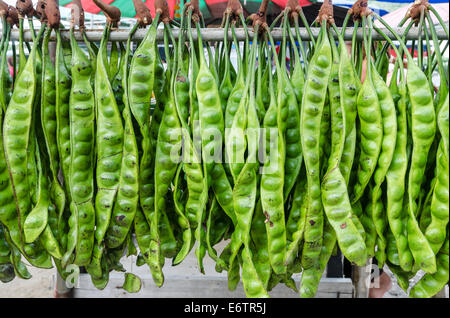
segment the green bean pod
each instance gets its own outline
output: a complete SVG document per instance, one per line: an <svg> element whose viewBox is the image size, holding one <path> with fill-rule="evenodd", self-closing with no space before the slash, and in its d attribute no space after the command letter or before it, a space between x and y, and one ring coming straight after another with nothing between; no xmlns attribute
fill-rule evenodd
<svg viewBox="0 0 450 318"><path fill-rule="evenodd" d="M385 235L387 219L385 211L385 207L382 199L380 191L376 192L372 191L373 192L372 197L372 206L373 204L372 213L372 221L374 222L374 226L377 233L376 238L376 242L377 248L375 252L375 256L378 262L378 267L383 269L386 259L386 251L387 243ZM380 229L380 223L384 224L381 231Z"/></svg>
<svg viewBox="0 0 450 318"><path fill-rule="evenodd" d="M290 45L293 46L294 54L294 68L291 74L290 78L291 84L294 89L299 107L300 109L302 101L305 82L305 75L303 70L303 66L301 62L299 53L297 49L293 35L290 26L287 29L290 39ZM298 45L302 45L301 41Z"/></svg>
<svg viewBox="0 0 450 318"><path fill-rule="evenodd" d="M0 72L0 106L3 112L5 112L8 104L9 92L10 88L8 84L8 80L10 76L9 72L7 69L7 54L10 38L10 33L12 26L9 25L6 20L5 16L2 20L3 28L4 32L2 32L2 38L0 48L1 59Z"/></svg>
<svg viewBox="0 0 450 318"><path fill-rule="evenodd" d="M323 242L320 248L320 255L317 263L303 271L301 279L299 294L301 298L312 298L316 294L320 280L325 269L334 247L336 243L336 236L334 230L327 220L326 218L324 222L323 237Z"/></svg>
<svg viewBox="0 0 450 318"><path fill-rule="evenodd" d="M252 252L248 246L244 246L242 253L242 258L243 262L242 269L242 277L244 290L247 297L252 298L268 298L269 296L263 284L263 283L259 277L255 267L252 260Z"/></svg>
<svg viewBox="0 0 450 318"><path fill-rule="evenodd" d="M104 61L107 57L106 46L108 39L110 26L107 26L104 32L97 60L95 79L96 109L97 126L96 129L96 147L97 151L96 178L98 190L95 198L96 224L95 237L98 243L102 242L108 229L110 222L115 199L118 191L121 174L121 167L123 152L123 143L124 136L122 120L114 95L109 78L109 68Z"/></svg>
<svg viewBox="0 0 450 318"><path fill-rule="evenodd" d="M75 251L75 264L80 266L89 264L94 243L95 219L95 210L92 203L93 198L94 150L94 109L95 105L94 94L91 84L92 63L77 44L72 27L71 32L72 58L72 87L70 95L70 147L71 151L69 171L70 189L72 201L70 205L71 215L69 222L68 248L63 258L63 265L67 263L74 249Z"/></svg>
<svg viewBox="0 0 450 318"><path fill-rule="evenodd" d="M216 80L207 63L203 51L203 45L200 34L199 39L200 64L197 75L195 87L197 97L201 138L202 154L204 178L206 179L206 183L205 192L211 184L211 173L215 165L220 165L222 149L224 128L224 123L220 97ZM201 226L204 219L204 210L198 210L196 220L197 221L196 238L199 243L196 253L198 260L202 259L205 252L204 245L204 241L205 233ZM200 261L200 269L203 273L203 266ZM199 26L197 23L197 31L199 32Z"/></svg>
<svg viewBox="0 0 450 318"><path fill-rule="evenodd" d="M420 214L420 219L418 220L420 229L424 234L431 221L431 201L433 196L434 190L436 183L437 179L438 178L434 177L430 184L430 188L422 204Z"/></svg>
<svg viewBox="0 0 450 318"><path fill-rule="evenodd" d="M16 276L13 265L11 261L11 256L12 250L7 242L4 228L3 224L0 224L0 281L3 283L7 283L13 280Z"/></svg>
<svg viewBox="0 0 450 318"><path fill-rule="evenodd" d="M339 163L339 168L345 180L348 188L349 184L350 178L355 157L356 145L356 126L355 124L350 128L351 130L350 134L346 137L343 148L340 162Z"/></svg>
<svg viewBox="0 0 450 318"><path fill-rule="evenodd" d="M200 65L195 84L199 109L199 118L201 131L202 149L202 157L204 164L205 176L208 181L207 183L209 188L211 175L210 174L215 164L219 164L216 157L221 154L224 128L224 122L221 107L220 98L216 81L208 66L203 53L201 53L200 56ZM202 52L203 45L199 36L200 52ZM214 136L214 140L210 139Z"/></svg>
<svg viewBox="0 0 450 318"><path fill-rule="evenodd" d="M258 117L260 124L263 121L266 111L265 103L267 99L268 91L266 83L267 83L267 74L263 59L258 61L258 66L256 76L255 100ZM259 48L259 56L264 56L265 49L264 48L263 41ZM264 68L264 74L262 73Z"/></svg>
<svg viewBox="0 0 450 318"><path fill-rule="evenodd" d="M113 207L111 220L106 233L105 241L108 248L116 248L122 245L128 235L136 213L138 209L139 176L138 147L132 121L132 115L129 107L128 90L124 89L122 96L123 108L122 117L124 122L122 160L120 170L120 176L117 196ZM122 87L128 87L128 62L130 54L131 38L137 29L138 25L136 24L131 31L127 42L124 54L121 58L120 68L117 74L121 74Z"/></svg>
<svg viewBox="0 0 450 318"><path fill-rule="evenodd" d="M364 241L352 220L352 210L348 196L344 179L337 166L327 172L322 182L322 198L323 206L329 222L333 228L340 247L345 257L350 261L355 263L359 266L363 266L367 260L366 247Z"/></svg>
<svg viewBox="0 0 450 318"><path fill-rule="evenodd" d="M188 228L195 228L201 225L197 219L199 212L206 210L207 196L207 189L206 180L203 176L201 161L201 157L194 146L194 142L191 137L190 131L187 120L188 109L184 109L189 105L190 91L192 86L186 74L187 70L183 63L182 39L179 40L177 72L174 89L175 102L176 108L181 125L181 130L184 144L182 157L183 163L183 169L186 175L188 193L188 198L185 207L183 211L186 215L186 220L187 224L181 227ZM187 255L180 252L174 261L174 265L180 263ZM190 251L189 245L187 251Z"/></svg>
<svg viewBox="0 0 450 318"><path fill-rule="evenodd" d="M232 194L232 188L226 174L225 170L224 165L215 165L211 172L211 186L216 196L216 198L221 207L231 220L233 224L237 223L233 205Z"/></svg>
<svg viewBox="0 0 450 318"><path fill-rule="evenodd" d="M17 72L17 80L19 77L26 65L27 60L24 49L23 44L26 43L23 39L24 21L24 17L19 17L19 64Z"/></svg>
<svg viewBox="0 0 450 318"><path fill-rule="evenodd" d="M245 249L249 249L250 239L250 233L252 218L256 203L257 181L257 175L258 164L252 163L251 160L246 163L237 180L233 192L234 209L236 214L237 222L235 229L235 231L232 236L232 240L237 239L241 243L235 246L239 248L243 244ZM249 267L254 268L253 260L247 258L246 263ZM242 277L244 285L248 284L247 280L249 276L245 276L243 271ZM254 115L257 122L257 116L255 107L253 106ZM231 268L234 260L233 255L230 259ZM236 253L239 249L235 249ZM249 257L248 253L245 257Z"/></svg>
<svg viewBox="0 0 450 318"><path fill-rule="evenodd" d="M371 257L375 255L375 248L377 235L375 227L373 223L373 206L372 202L373 202L372 196L371 185L369 184L368 188L369 188L367 197L365 205L362 208L362 214L359 218L365 230L366 236L365 243L367 250L368 257ZM356 206L362 203L355 202L352 206ZM353 210L357 210L354 207Z"/></svg>
<svg viewBox="0 0 450 318"><path fill-rule="evenodd" d="M302 171L298 178L296 183L292 197L292 201L290 205L290 208L288 212L288 217L286 223L286 236L288 241L291 242L293 234L297 231L297 224L301 216L301 211L300 207L305 198L304 197L304 192L306 189L306 180Z"/></svg>
<svg viewBox="0 0 450 318"><path fill-rule="evenodd" d="M228 98L227 105L225 109L225 118L224 120L225 124L225 128L231 128L234 119L243 95L245 84L244 77L242 73L243 72L239 72L236 81L230 94Z"/></svg>
<svg viewBox="0 0 450 318"><path fill-rule="evenodd" d="M237 114L240 108L242 114L244 110L243 100L246 95L245 88L245 82L242 62L240 54L240 50L237 50L238 68L238 75L232 90L229 95L226 106L224 114L225 140L225 156L227 165L230 166L231 171L231 163L238 158L232 158L233 152L231 152L233 149L232 145L226 145L229 144L231 130L236 117L239 117ZM235 27L236 26L232 25L232 29L234 42L236 47L239 48L235 35ZM245 128L241 123L244 121L242 119L237 118L235 125L241 124L241 128L241 129ZM241 163L245 162L243 157L241 158ZM233 181L235 178L233 174ZM239 133L240 131L234 132ZM241 113L241 117L243 116Z"/></svg>
<svg viewBox="0 0 450 318"><path fill-rule="evenodd" d="M140 254L148 265L151 270L152 264L149 259L150 243L151 240L150 227L145 216L138 206L135 214L134 223L134 231L136 238L137 244L140 250Z"/></svg>
<svg viewBox="0 0 450 318"><path fill-rule="evenodd" d="M215 198L213 198L208 213L207 221L206 226L206 239L205 237L207 247L208 255L216 262L216 266L222 268L226 268L227 265L225 264L224 260L217 256L217 252L213 246L218 243L225 233L223 232L227 231L229 223L223 217L223 212L220 211L220 207Z"/></svg>
<svg viewBox="0 0 450 318"><path fill-rule="evenodd" d="M183 63L183 37L180 37L177 55L177 65L176 74L173 92L176 111L180 122L183 141L182 163L178 169L183 169L186 176L188 196L184 206L176 198L176 194L174 194L175 207L179 215L178 222L183 232L183 244L178 254L173 261L173 265L179 264L187 255L192 247L193 243L192 236L192 229L199 227L196 231L198 237L201 235L202 227L201 221L198 220L198 215L203 216L199 211L205 211L208 197L206 180L203 176L201 161L193 142L187 120L191 85L188 76L186 75L187 67ZM202 254L199 255L199 262L201 265ZM178 170L177 176L181 173Z"/></svg>
<svg viewBox="0 0 450 318"><path fill-rule="evenodd" d="M294 264L299 252L301 244L303 240L305 227L308 198L306 197L307 191L307 183L303 172L301 172L297 181L294 192L292 205L286 226L287 239L288 243L286 261L286 265L290 266Z"/></svg>
<svg viewBox="0 0 450 318"><path fill-rule="evenodd" d="M219 90L222 108L224 114L226 108L228 99L233 88L233 84L231 80L230 67L231 62L229 57L228 40L229 20L229 16L227 16L224 29L224 39L223 43L225 55L224 60L225 60L223 73L223 77L220 83Z"/></svg>
<svg viewBox="0 0 450 318"><path fill-rule="evenodd" d="M414 276L415 276L415 273L407 271L405 271L399 266L392 264L391 264L388 259L387 264L389 268L389 269L394 275L397 280L397 284L398 284L400 288L402 288L405 293L407 293L409 288L410 282L409 280Z"/></svg>
<svg viewBox="0 0 450 318"><path fill-rule="evenodd" d="M51 255L57 260L62 259L62 254L59 242L56 238L58 236L56 224L57 218L54 206L51 201L51 188L49 185L49 159L42 150L45 146L45 144L40 145L36 139L35 155L38 180L36 192L38 197L36 206L34 208L28 215L24 225L24 232L26 241L34 237L33 241L37 239L39 234L39 241L46 250ZM40 134L40 141L42 138ZM43 222L40 221L42 218Z"/></svg>
<svg viewBox="0 0 450 318"><path fill-rule="evenodd" d="M285 158L284 199L286 200L294 185L300 171L303 158L300 134L300 115L299 106L295 97L296 96L290 82L286 80L286 87L285 94L287 95L288 111L287 126L285 134L285 143L286 141L285 149L286 153Z"/></svg>
<svg viewBox="0 0 450 318"><path fill-rule="evenodd" d="M179 251L172 264L173 265L177 265L187 256L190 251L193 244L192 239L192 230L190 227L189 221L186 216L184 212L184 208L183 204L180 200L179 195L179 188L181 174L184 164L180 164L177 169L174 184L175 190L173 193L173 198L175 206L175 210L178 215L178 223L182 231L182 245Z"/></svg>
<svg viewBox="0 0 450 318"><path fill-rule="evenodd" d="M153 85L155 77L155 70L157 63L156 53L157 54L155 38L156 38L156 29L158 21L154 20L147 33L142 41L134 53L131 62L129 72L128 88L129 92L130 108L139 126L148 125L148 121L150 116L150 101L152 94Z"/></svg>
<svg viewBox="0 0 450 318"><path fill-rule="evenodd" d="M257 186L257 177L259 165L257 158L259 135L259 120L256 107L255 93L253 89L255 81L255 76L253 73L247 80L245 91L252 87L247 100L245 100L246 106L245 126L247 126L246 138L248 143L248 155L244 165L235 182L233 190L233 206L237 221L230 245L232 246L232 254L229 261L231 269L233 267L233 263L242 244L248 248L250 243L250 233L252 218L256 204ZM254 44L251 49L250 64L253 68L256 61L256 47L257 39L255 34L254 39ZM248 260L249 266L254 267L252 260ZM243 274L243 279L247 278Z"/></svg>
<svg viewBox="0 0 450 318"><path fill-rule="evenodd" d="M286 63L283 63L281 68L277 66L278 78L281 79L278 85L279 120L284 134L283 142L285 143L284 163L285 167L284 170L285 174L283 187L284 195L283 193L284 200L287 200L289 194L294 186L301 167L303 158L300 134L300 106L297 101L297 96L291 81L288 77ZM285 59L287 42L286 38L288 32L289 28L288 19L286 18L283 25L282 59Z"/></svg>
<svg viewBox="0 0 450 318"><path fill-rule="evenodd" d="M431 221L426 229L424 234L434 253L437 254L441 247L445 243L447 225L449 221L449 167L448 154L445 153L443 137L440 142L436 157L436 183L433 192L430 209L431 215Z"/></svg>
<svg viewBox="0 0 450 318"><path fill-rule="evenodd" d="M16 81L14 91L12 97L5 114L3 125L3 143L6 163L10 174L11 185L16 203L19 222L19 228L23 227L26 217L30 210L31 206L31 197L30 193L34 187L29 185L28 176L28 159L30 151L30 146L32 142L30 139L32 124L32 116L38 80L34 60L38 46L36 41L26 63Z"/></svg>
<svg viewBox="0 0 450 318"><path fill-rule="evenodd" d="M149 257L153 262L152 276L155 282L158 286L162 285L160 266L155 266L159 261L161 251L164 247L159 245L165 242L160 238L160 233L159 228L161 211L165 211L165 196L168 191L173 178L174 178L180 157L181 143L181 125L178 117L173 95L171 95L167 104L166 104L158 135L158 141L155 158L155 209L151 218L151 232L152 236L151 243L151 252ZM172 244L170 239L167 243Z"/></svg>
<svg viewBox="0 0 450 318"><path fill-rule="evenodd" d="M11 253L11 252L10 248L6 240L4 232L3 224L0 224L0 264L4 264L9 263L9 256Z"/></svg>
<svg viewBox="0 0 450 318"><path fill-rule="evenodd" d="M42 48L42 69L41 92L41 124L44 134L45 143L49 159L50 168L52 175L52 182L50 190L50 195L57 207L59 216L63 213L66 199L65 194L58 180L59 162L57 135L56 102L56 86L55 69L48 53L48 45L50 36L52 29L47 27L44 37Z"/></svg>
<svg viewBox="0 0 450 318"><path fill-rule="evenodd" d="M125 58L126 53L126 49L122 43L123 42L119 42L120 48L120 57L117 71L111 82L111 86L114 94L119 111L121 114L124 108L123 99L124 88L123 85L124 68L124 64L129 66L129 55Z"/></svg>
<svg viewBox="0 0 450 318"><path fill-rule="evenodd" d="M378 202L381 196L381 185L383 182L392 160L396 142L397 126L396 115L394 102L389 89L382 78L377 72L372 61L372 79L375 90L377 94L382 116L383 130L383 136L382 143L377 165L373 175L373 179L375 183L373 190L373 205L381 204ZM386 246L385 232L387 224L387 220L384 208L375 208L374 206L372 215L377 233L377 242L379 254L377 258L379 261L379 266L383 266L384 263L381 259L381 255Z"/></svg>
<svg viewBox="0 0 450 318"><path fill-rule="evenodd" d="M373 66L372 76L373 86L377 94L381 112L383 127L383 136L381 148L376 169L375 170L373 176L376 186L375 191L377 191L384 179L391 163L395 148L397 131L397 126L395 105L389 88L384 81L381 76L377 73Z"/></svg>
<svg viewBox="0 0 450 318"><path fill-rule="evenodd" d="M55 71L56 93L55 109L56 115L56 138L58 146L59 161L64 179L64 183L69 203L70 201L69 175L70 157L70 128L69 107L69 103L71 87L71 78L69 72L64 62L64 53L62 47L62 41L60 31L56 31L57 38L55 58Z"/></svg>
<svg viewBox="0 0 450 318"><path fill-rule="evenodd" d="M111 218L105 239L108 248L117 248L123 243L126 238L134 219L138 204L138 192L139 188L138 179L138 149L131 120L131 114L127 104L123 112L125 124L123 142L123 154L120 171L120 177L117 195L112 212Z"/></svg>
<svg viewBox="0 0 450 318"><path fill-rule="evenodd" d="M192 58L192 62L190 63L191 81L190 79L189 95L191 115L190 123L191 129L191 134L194 146L200 159L202 155L202 138L200 121L199 114L199 105L197 96L196 83L198 72L198 63L194 55L196 55L191 53Z"/></svg>
<svg viewBox="0 0 450 318"><path fill-rule="evenodd" d="M433 103L433 99L429 90L423 85L427 80L425 75L412 61L408 64L407 81L407 85L409 93L409 97L411 104L411 128L413 144L413 148L411 158L411 166L408 178L408 187L410 208L415 216L417 209L416 199L418 198L422 182L424 179L424 175L428 152L434 139L436 128L436 118Z"/></svg>
<svg viewBox="0 0 450 318"><path fill-rule="evenodd" d="M422 182L424 178L424 174L429 150L433 141L436 129L435 114L432 97L430 92L424 83L427 82L426 76L410 58L408 63L407 84L411 106L411 128L413 147L410 162L410 166L408 178L408 223L407 227L408 231L408 240L411 251L416 262L422 270L428 273L434 273L436 270L436 260L432 249L420 229L416 220L417 206L416 200L419 195Z"/></svg>
<svg viewBox="0 0 450 318"><path fill-rule="evenodd" d="M444 146L445 151L444 152L446 155L448 161L449 151L450 153L449 146L449 96L448 94L437 116L438 127L441 135Z"/></svg>
<svg viewBox="0 0 450 318"><path fill-rule="evenodd" d="M237 179L245 164L245 154L247 147L247 141L245 132L246 130L247 118L248 90L247 85L243 92L243 96L240 98L240 102L234 117L231 127L225 135L225 152L228 157L228 161L233 180L236 184Z"/></svg>
<svg viewBox="0 0 450 318"><path fill-rule="evenodd" d="M244 82L243 77L243 73L241 70L240 73L237 84L231 93L230 96L231 105L226 108L225 120L230 119L229 126L225 126L226 130L225 131L225 151L226 157L234 183L236 183L239 176L246 162L245 155L247 148L247 138L246 134L247 122L247 116L249 101L249 87L251 75L248 74ZM252 65L252 57L255 53L254 45L252 46L251 55L248 61ZM237 105L235 110L233 104L235 101ZM224 126L228 123L224 122ZM240 88L242 84L242 91Z"/></svg>
<svg viewBox="0 0 450 318"><path fill-rule="evenodd" d="M278 124L278 113L272 85L270 83L271 98L271 102L264 119L263 125L265 136L264 140L265 152L265 157L260 186L260 195L263 212L266 218L266 229L268 237L269 255L271 265L274 272L281 274L286 272L286 267L285 263L286 257L286 232L285 228L283 190L284 164L283 157L279 154L284 153L284 146L282 140L283 137Z"/></svg>
<svg viewBox="0 0 450 318"><path fill-rule="evenodd" d="M253 241L252 259L258 276L261 280L265 289L267 290L268 284L269 279L272 271L270 263L268 247L268 243L267 234L265 226L265 216L263 212L261 203L261 199L258 200L255 207L255 211L253 215L253 219L250 232L252 243Z"/></svg>
<svg viewBox="0 0 450 318"><path fill-rule="evenodd" d="M361 133L361 140L360 144L361 148L361 152L358 165L356 185L354 185L352 203L354 203L360 199L375 170L382 144L383 136L382 116L376 91L374 88L372 80L370 76L367 76L358 94L357 104L358 116L360 121Z"/></svg>
<svg viewBox="0 0 450 318"><path fill-rule="evenodd" d="M25 242L28 243L34 242L41 234L47 226L48 210L50 203L49 193L47 191L48 183L45 175L43 175L41 170L39 177L38 188L38 199L37 203L27 216L24 223L24 228ZM38 157L37 160L41 160Z"/></svg>
<svg viewBox="0 0 450 318"><path fill-rule="evenodd" d="M120 52L118 46L120 42L111 42L111 49L109 58L109 62L109 67L107 67L107 71L109 76L109 81L112 83L115 77L119 70L119 66ZM106 66L108 63L105 63Z"/></svg>
<svg viewBox="0 0 450 318"><path fill-rule="evenodd" d="M0 222L4 225L5 229L9 233L5 234L10 242L9 245L13 244L18 247L16 250L20 250L31 265L42 268L52 268L51 256L44 250L39 241L34 243L28 244L25 243L25 239L17 212L16 204L10 181L10 177L6 161L4 157L3 139L0 135ZM0 120L2 116L2 112L0 112Z"/></svg>
<svg viewBox="0 0 450 318"><path fill-rule="evenodd" d="M3 283L7 283L12 281L16 276L13 265L10 263L1 263L0 266L0 281Z"/></svg>
<svg viewBox="0 0 450 318"><path fill-rule="evenodd" d="M307 173L308 187L308 204L304 237L304 244L302 258L302 264L305 269L311 268L319 258L322 244L323 224L323 209L321 201L320 178L320 165L319 148L320 124L325 101L327 93L328 80L330 73L332 61L330 42L325 32L325 27L323 24L322 28L323 38L321 43L315 52L309 65L302 106L300 128L302 150Z"/></svg>
<svg viewBox="0 0 450 318"><path fill-rule="evenodd" d="M341 104L345 112L344 120L345 120L346 133L345 137L348 138L352 132L351 127L355 126L355 122L357 114L357 101L358 89L357 85L359 84L354 72L354 65L353 65L348 52L347 47L341 36L338 36L339 42L339 68L338 75L340 84L340 88Z"/></svg>
<svg viewBox="0 0 450 318"><path fill-rule="evenodd" d="M21 258L22 256L19 248L14 245L11 239L7 230L5 230L4 233L5 238L8 245L11 250L10 257L9 257L11 265L13 266L15 275L23 279L29 279L32 277L28 270L26 265L23 263Z"/></svg>
<svg viewBox="0 0 450 318"><path fill-rule="evenodd" d="M395 238L392 232L388 226L386 233L386 254L385 263L389 262L390 263L394 265L399 266L400 264L400 260L399 253L397 248L397 244L395 240ZM377 260L378 262L378 257Z"/></svg>
<svg viewBox="0 0 450 318"><path fill-rule="evenodd" d="M154 92L157 100L150 125L150 137L142 142L143 150L143 155L141 156L140 171L140 177L144 175L147 177L141 179L143 183L143 189L145 189L145 199L141 201L143 211L149 223L150 223L155 210L155 179L154 177L155 157L159 130L163 115L165 106L168 102L168 98L170 90L170 70L168 69L164 72L163 66L158 54L157 61L154 84ZM161 246L161 252L166 257L173 257L176 252L176 242L165 210L162 210L159 225L160 229L164 232L162 236L166 240ZM147 162L144 165L143 161ZM142 199L142 194L139 198Z"/></svg>
<svg viewBox="0 0 450 318"><path fill-rule="evenodd" d="M433 296L443 289L448 282L449 278L449 241L447 236L446 242L437 255L437 268L436 272L432 274L430 273L425 274L419 281L411 290L409 296L415 298L428 298Z"/></svg>
<svg viewBox="0 0 450 318"><path fill-rule="evenodd" d="M146 35L134 53L129 67L128 84L128 96L130 109L139 126L142 136L142 155L140 156L139 179L139 198L141 207L149 222L154 204L152 179L153 173L152 160L150 152L149 126L150 124L150 107L152 92L155 87L155 80L159 57L157 56L156 31L159 18L156 18L148 30Z"/></svg>
<svg viewBox="0 0 450 318"><path fill-rule="evenodd" d="M438 114L437 120L440 133L442 137L439 144L436 157L436 170L434 187L430 189L433 193L428 211L429 219L425 227L423 226L426 237L435 253L437 252L439 246L443 243L443 239L442 235L445 231L445 227L448 222L448 184L449 150L448 146L449 140L449 98L447 96ZM422 218L423 220L426 213L423 212L420 220L422 225Z"/></svg>
<svg viewBox="0 0 450 318"><path fill-rule="evenodd" d="M407 146L407 139L408 135L407 131L406 106L406 83L402 82L398 88L398 99L396 103L397 121L397 134L395 147L392 160L386 175L387 190L386 193L387 198L386 209L388 223L393 234L396 242L400 260L400 266L404 271L408 271L412 269L413 258L408 246L408 242L406 228L405 220L407 216L403 208L403 201L405 190L405 180L408 163ZM395 88L392 84L393 95L395 96Z"/></svg>
<svg viewBox="0 0 450 318"><path fill-rule="evenodd" d="M102 291L106 286L109 280L109 270L108 265L105 259L105 254L106 252L104 246L99 246L95 244L93 249L92 260L90 264L86 266L86 269L89 274L91 278L91 281L96 288Z"/></svg>

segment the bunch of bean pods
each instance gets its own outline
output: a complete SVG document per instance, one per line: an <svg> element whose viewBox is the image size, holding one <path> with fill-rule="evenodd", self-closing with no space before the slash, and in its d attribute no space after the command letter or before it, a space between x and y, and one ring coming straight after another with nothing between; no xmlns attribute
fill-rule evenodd
<svg viewBox="0 0 450 318"><path fill-rule="evenodd" d="M348 13L341 29L335 26L331 1L325 1L314 24L309 25L297 1L292 0L270 26L264 17L268 1L264 0L258 12L245 19L239 0L229 0L222 22L224 41L209 43L201 38L204 22L196 0L184 5L180 21L171 20L166 0L156 0L153 19L143 1L134 0L138 19L130 31L126 44L110 41L110 32L118 27L121 14L117 8L95 0L107 18L100 44L86 38L81 0L73 1L71 29L61 27L57 0L41 0L34 9L30 0L19 0L16 9L0 1L2 28L0 68L0 280L5 283L17 277L31 279L25 263L41 268L56 267L62 278L68 280L83 267L99 290L107 287L111 270L126 272L119 260L133 255L137 266L147 265L156 286L163 286L165 259L178 266L190 252L194 253L203 274L206 253L215 263L217 272L227 271L229 290L235 290L241 280L247 297L265 297L280 282L305 297L314 297L329 259L339 250L354 266L365 266L374 257L379 267L387 266L410 297L430 297L442 290L449 278L449 114L448 69L441 58L449 45L441 46L431 15L437 17L448 37L448 27L426 0L415 1L400 26L410 21L403 34L397 34L383 19L367 8L367 0L358 0ZM8 70L7 57L12 27L19 27L18 55L13 41L13 76ZM141 279L132 273L126 273L123 288L132 293L141 289ZM408 49L405 38L413 24L419 28L419 36ZM343 35L350 18L354 23L353 41L345 43ZM278 24L282 37L278 50L270 32ZM33 41L24 41L24 21L28 22ZM137 28L145 28L142 41L132 40ZM305 27L310 36L307 42L301 37L300 24ZM160 55L157 35L163 32L163 50ZM391 32L388 36L374 23L375 19ZM431 75L438 74L441 82L435 89ZM33 17L40 19L41 29L34 31ZM422 276L412 287L409 280L420 272ZM236 37L238 27L246 33L243 40ZM391 49L397 57L389 69ZM48 43L57 42L52 56ZM300 286L293 278L301 272ZM321 31L314 38L311 26ZM237 55L237 65L231 58L231 51ZM384 41L373 39L375 31Z"/></svg>

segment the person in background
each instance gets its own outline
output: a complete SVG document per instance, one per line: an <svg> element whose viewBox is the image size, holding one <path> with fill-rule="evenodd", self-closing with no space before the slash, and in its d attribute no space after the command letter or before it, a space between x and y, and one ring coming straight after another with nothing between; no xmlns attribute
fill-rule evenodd
<svg viewBox="0 0 450 318"><path fill-rule="evenodd" d="M8 66L9 72L12 78L14 75L13 59L12 55L11 57L10 55L7 59Z"/></svg>

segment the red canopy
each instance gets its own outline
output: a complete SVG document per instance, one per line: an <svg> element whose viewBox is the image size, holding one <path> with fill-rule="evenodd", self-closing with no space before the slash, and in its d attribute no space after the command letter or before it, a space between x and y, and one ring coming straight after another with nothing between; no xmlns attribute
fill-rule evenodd
<svg viewBox="0 0 450 318"><path fill-rule="evenodd" d="M206 18L221 17L223 13L223 10L226 6L227 0L199 0L200 9ZM115 6L122 10L122 17L134 17L136 13L133 4L131 0L103 0L104 2ZM177 14L187 0L167 0L171 17L177 17L180 15ZM101 10L94 4L92 0L81 0L83 8L86 12L97 14L101 13ZM252 13L262 1L260 0L240 0L243 8ZM150 9L152 16L154 16L154 0L143 0L146 6ZM271 0L271 2L281 8L285 7L287 0ZM302 6L307 6L318 0L299 0L299 4ZM73 0L60 0L60 5L67 7L71 6ZM269 4L269 11L270 9L270 2Z"/></svg>

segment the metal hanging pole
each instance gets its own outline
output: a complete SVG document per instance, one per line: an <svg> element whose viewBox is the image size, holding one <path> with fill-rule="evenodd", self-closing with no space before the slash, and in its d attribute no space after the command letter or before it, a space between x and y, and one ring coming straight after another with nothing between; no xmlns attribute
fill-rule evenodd
<svg viewBox="0 0 450 318"><path fill-rule="evenodd" d="M223 41L224 37L224 28L204 28L200 30L204 41ZM128 36L130 29L119 29L110 32L110 41L127 41ZM86 33L88 40L97 42L101 40L103 29L88 29ZM411 40L419 38L419 28L415 27L410 29L405 40ZM440 26L436 27L437 36L439 40L449 40L446 35L445 30ZM133 37L134 40L142 40L147 33L147 29L138 29ZM272 32L273 39L277 41L282 40L282 28L274 28ZM352 41L353 27L349 27L345 29L344 40ZM305 28L300 28L300 35L303 41L311 41L310 36ZM245 39L245 32L243 28L237 28L236 33L237 39L241 41ZM32 38L30 30L24 30L24 41L31 42ZM11 40L19 40L19 30L15 29L11 31ZM69 40L70 35L68 30L61 30L61 36L63 40ZM157 40L162 42L164 34L163 27L157 31ZM317 38L321 28L311 28L313 37ZM375 31L373 35L373 40L385 40L382 36ZM359 28L356 36L357 40L363 40L362 28ZM394 31L398 34L404 34L405 28L397 28L393 27ZM380 29L393 40L396 38L386 29ZM75 36L77 40L81 41L83 40L80 32L76 31ZM179 29L174 29L173 34L176 39L179 35ZM195 31L192 35L194 40L198 39ZM56 37L53 33L50 40L55 40ZM250 38L253 35L253 31L249 29ZM231 31L229 31L229 38L233 37ZM295 28L291 30L295 33Z"/></svg>
<svg viewBox="0 0 450 318"><path fill-rule="evenodd" d="M353 292L353 298L368 298L371 280L372 258L367 260L366 265L362 267L356 266L357 265L352 266L352 270Z"/></svg>

